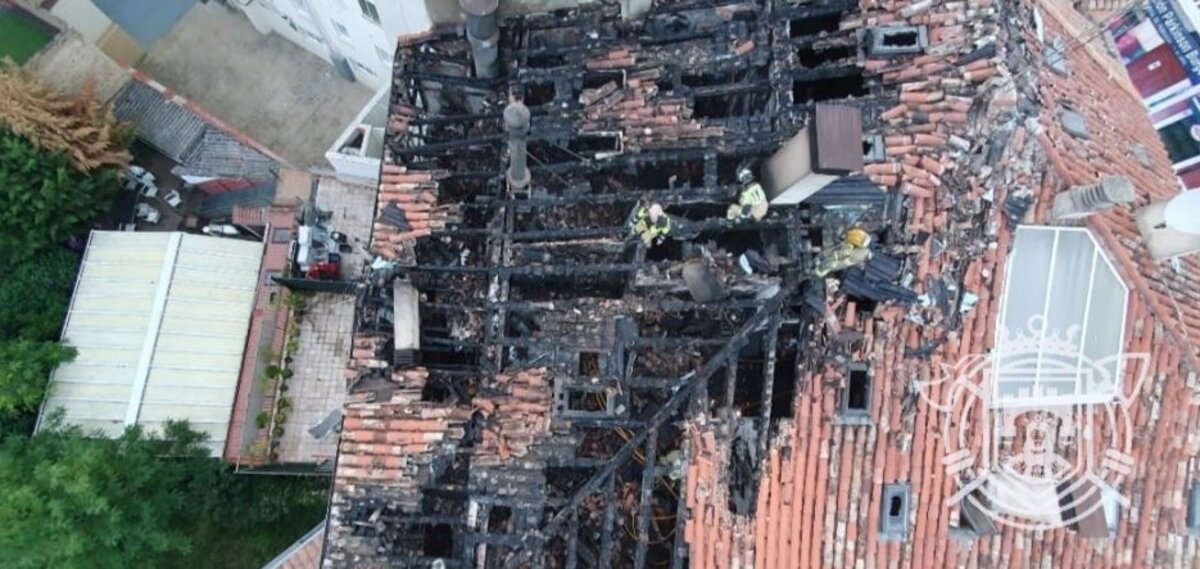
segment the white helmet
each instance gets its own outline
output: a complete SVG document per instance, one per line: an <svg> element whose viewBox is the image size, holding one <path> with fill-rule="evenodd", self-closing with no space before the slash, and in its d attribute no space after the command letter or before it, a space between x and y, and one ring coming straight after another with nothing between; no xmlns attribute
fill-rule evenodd
<svg viewBox="0 0 1200 569"><path fill-rule="evenodd" d="M657 222L664 212L662 206L658 204L651 204L648 209L648 215L651 221Z"/></svg>

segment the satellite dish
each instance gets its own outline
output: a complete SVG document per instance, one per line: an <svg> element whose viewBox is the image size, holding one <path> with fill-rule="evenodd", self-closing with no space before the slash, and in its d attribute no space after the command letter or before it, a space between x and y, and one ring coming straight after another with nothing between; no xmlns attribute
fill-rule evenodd
<svg viewBox="0 0 1200 569"><path fill-rule="evenodd" d="M1177 231L1189 234L1200 235L1200 188L1183 192L1171 199L1167 204L1163 213L1165 222L1168 227Z"/></svg>

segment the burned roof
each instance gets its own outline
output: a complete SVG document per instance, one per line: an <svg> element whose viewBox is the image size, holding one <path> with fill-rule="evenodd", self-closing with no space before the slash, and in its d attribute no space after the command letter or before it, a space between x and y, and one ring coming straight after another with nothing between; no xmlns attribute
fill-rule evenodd
<svg viewBox="0 0 1200 569"><path fill-rule="evenodd" d="M1191 308L1185 308L1196 267L1186 258L1175 272L1148 261L1132 218L1134 209L1173 193L1166 153L1102 48L1084 44L1069 49L1069 76L1052 75L1039 60L1045 35L1080 36L1085 29L1068 5L918 2L899 4L659 1L645 18L624 21L615 2L505 20L499 28L498 69L480 71L482 46L450 28L404 42L398 53L372 249L380 259L363 275L348 386L352 393L343 428L324 555L324 567L851 566L864 559L904 566L1027 564L1111 565L1193 563L1184 544L1184 494L1199 446L1184 429L1198 420L1189 400ZM1098 479L1057 472L1043 484L1068 502L1041 501L1039 507L1061 523L1034 531L991 521L993 502L975 497L1015 487L1007 474L974 488L985 467L960 462L989 428L989 408L956 399L954 366L994 347L1013 232L1019 224L1082 224L1097 237L1130 290L1125 351L1153 354L1121 367L1128 387L1150 378L1125 404L1129 429L1091 407L1073 416L1132 446L1129 454L1103 454L1107 470ZM808 172L800 203L773 205L763 219L731 219L743 169L758 173L813 122L818 102L856 109L861 122L862 174ZM1137 200L1073 222L1049 219L1054 194L1118 174L1135 180ZM1055 450L1091 447L1060 415L1014 413L1002 459L1044 440ZM399 279L419 293L420 349L397 346L391 336L411 301L393 298ZM850 227L869 233L869 260L821 278L820 266L841 252ZM662 242L646 244L629 232L641 206L660 204L672 222ZM515 99L531 111L527 141L506 131L502 111ZM1068 105L1087 122L1087 139L1066 133L1059 110ZM508 160L528 155L531 184L512 183ZM1148 149L1149 167L1121 154L1135 140ZM1109 520L1114 495L1128 496L1128 502ZM847 171L859 163L839 154Z"/></svg>

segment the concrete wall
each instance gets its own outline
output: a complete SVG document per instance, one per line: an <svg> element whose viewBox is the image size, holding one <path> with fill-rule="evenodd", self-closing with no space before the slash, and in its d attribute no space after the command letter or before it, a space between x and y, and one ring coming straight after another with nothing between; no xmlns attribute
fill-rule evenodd
<svg viewBox="0 0 1200 569"><path fill-rule="evenodd" d="M326 158L333 167L338 179L345 182L358 184L373 185L377 183L380 169L383 150L383 136L387 118L387 106L390 100L390 86L381 87L358 115L346 128L326 153ZM367 133L366 140L367 152L363 155L342 151L343 147L356 135L360 128Z"/></svg>
<svg viewBox="0 0 1200 569"><path fill-rule="evenodd" d="M95 81L96 96L102 101L110 101L123 86L131 80L130 75L123 68L90 42L86 41L81 34L73 31L64 31L54 41L26 63L25 67L49 85L64 94L76 94L90 78Z"/></svg>
<svg viewBox="0 0 1200 569"><path fill-rule="evenodd" d="M372 0L380 16L380 22L376 23L363 15L358 0L255 0L245 5L232 3L244 12L259 33L276 33L329 62L333 53L340 54L350 62L357 80L373 88L378 88L389 83L396 40L400 37L427 31L435 25L452 24L465 20L458 0ZM500 0L500 10L504 16L574 7L594 0ZM347 32L344 36L334 22ZM643 0L629 0L635 4Z"/></svg>
<svg viewBox="0 0 1200 569"><path fill-rule="evenodd" d="M112 20L94 5L91 0L58 0L49 12L62 19L69 26L80 33L84 40L94 44L106 33L113 24Z"/></svg>

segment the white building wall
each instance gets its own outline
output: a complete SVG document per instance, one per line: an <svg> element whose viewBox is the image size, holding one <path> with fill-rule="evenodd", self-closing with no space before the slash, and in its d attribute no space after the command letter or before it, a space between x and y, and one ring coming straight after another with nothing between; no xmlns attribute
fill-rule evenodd
<svg viewBox="0 0 1200 569"><path fill-rule="evenodd" d="M397 37L429 30L432 25L423 0L368 0L375 6L379 16L378 24L365 15L358 0L254 0L244 5L236 4L261 33L274 32L331 63L335 54L345 58L353 70L356 80L375 90L389 83Z"/></svg>
<svg viewBox="0 0 1200 569"><path fill-rule="evenodd" d="M86 42L93 44L105 33L112 24L111 20L89 0L58 0L49 12L62 19L73 29L79 32Z"/></svg>

